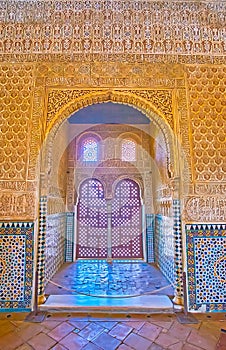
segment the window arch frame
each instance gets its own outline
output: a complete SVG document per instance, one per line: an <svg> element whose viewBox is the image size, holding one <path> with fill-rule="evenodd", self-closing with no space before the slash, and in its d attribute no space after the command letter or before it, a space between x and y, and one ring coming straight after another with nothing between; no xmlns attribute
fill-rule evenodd
<svg viewBox="0 0 226 350"><path fill-rule="evenodd" d="M90 134L83 134L79 140L78 142L77 155L77 160L83 163L92 164L97 163L100 159L100 139L96 135ZM85 159L84 154L84 147L85 143L89 141L89 140L95 142L96 146L96 158L92 160L93 159Z"/></svg>
<svg viewBox="0 0 226 350"><path fill-rule="evenodd" d="M120 145L120 159L123 161L132 162L136 162L137 160L137 143L133 138L129 137L126 137L122 139ZM134 153L134 159L124 159L123 154L123 145L127 143L125 142L128 142L133 143L135 148Z"/></svg>

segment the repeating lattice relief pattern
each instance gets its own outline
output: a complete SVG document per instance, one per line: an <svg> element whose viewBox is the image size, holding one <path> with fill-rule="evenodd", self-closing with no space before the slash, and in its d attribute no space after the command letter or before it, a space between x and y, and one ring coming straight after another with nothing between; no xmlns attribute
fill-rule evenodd
<svg viewBox="0 0 226 350"><path fill-rule="evenodd" d="M136 161L136 144L133 140L129 140L129 139L127 140L123 140L121 146L121 155L122 161Z"/></svg>
<svg viewBox="0 0 226 350"><path fill-rule="evenodd" d="M129 180L122 180L116 187L114 199L112 205L112 258L143 258L142 239L141 207L140 190L138 184L133 181L128 179Z"/></svg>
<svg viewBox="0 0 226 350"><path fill-rule="evenodd" d="M154 54L213 55L223 55L225 48L225 3L221 1L212 3L206 2L188 2L178 1L170 2L141 0L137 1L130 0L112 1L100 0L94 1L77 0L32 2L34 1L15 1L2 1L1 6L1 51L5 53L25 53L30 54L47 53L56 54L63 53L67 54L87 52L99 54L104 52L110 54L137 54L150 53Z"/></svg>
<svg viewBox="0 0 226 350"><path fill-rule="evenodd" d="M77 220L78 224L77 229L77 241L76 258L106 258L107 254L107 219L106 202L104 196L104 190L102 184L97 180L93 179L89 179L82 184L80 188L78 208L77 215Z"/></svg>
<svg viewBox="0 0 226 350"><path fill-rule="evenodd" d="M187 68L187 74L189 87L190 103L190 110L193 142L194 168L194 179L200 181L226 181L226 166L225 162L226 150L225 145L226 123L226 101L225 97L226 89L226 68L221 66L208 67L204 66L191 66Z"/></svg>
<svg viewBox="0 0 226 350"><path fill-rule="evenodd" d="M27 64L22 66L16 65L7 65L5 64L0 66L0 149L0 178L10 180L14 179L18 180L22 180L26 179L27 163L27 155L29 136L29 124L31 100L32 78L32 66Z"/></svg>

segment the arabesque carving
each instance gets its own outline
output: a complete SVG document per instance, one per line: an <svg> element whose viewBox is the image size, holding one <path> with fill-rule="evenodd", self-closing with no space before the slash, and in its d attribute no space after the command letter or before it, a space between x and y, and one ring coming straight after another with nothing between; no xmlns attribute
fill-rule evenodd
<svg viewBox="0 0 226 350"><path fill-rule="evenodd" d="M172 98L172 92L165 90L134 90L117 90L117 89L109 92L109 97L114 96L114 92L116 93L122 92L126 94L136 95L142 97L146 101L151 102L155 109L160 111L165 117L167 121L173 130ZM93 90L84 89L80 90L53 90L49 92L48 99L47 123L48 125L59 110L67 104L74 100L79 99L83 96L93 94L97 94L104 90Z"/></svg>
<svg viewBox="0 0 226 350"><path fill-rule="evenodd" d="M39 175L39 167L38 167L40 159L37 158L41 155L42 148L41 150L42 143L45 138L46 122L44 116L45 109L44 104L45 93L44 86L40 87L36 87L34 93L33 102L33 106L31 123L31 127L30 150L29 156L28 177L30 179L36 179Z"/></svg>
<svg viewBox="0 0 226 350"><path fill-rule="evenodd" d="M206 182L208 183L196 183L194 187L194 194L199 195L211 194L212 195L226 195L226 183L220 183L222 182L216 183L210 183Z"/></svg>
<svg viewBox="0 0 226 350"><path fill-rule="evenodd" d="M1 129L0 130L0 178L7 180L26 180L27 172L28 146L30 135L30 125L29 121L30 117L30 108L32 97L32 77L33 73L31 64L22 65L12 64L4 64L0 66L0 80L1 98L0 111L1 115L0 122Z"/></svg>
<svg viewBox="0 0 226 350"><path fill-rule="evenodd" d="M225 14L226 10L224 1L173 1L167 2L163 1L129 0L114 1L98 0L94 2L82 0L51 0L36 2L29 0L21 0L19 4L17 0L1 1L1 44L2 60L10 59L40 61L55 59L66 61L121 61L134 62L139 61L162 62L188 62L193 63L213 61L218 62L222 59L225 51Z"/></svg>
<svg viewBox="0 0 226 350"><path fill-rule="evenodd" d="M77 100L82 101L81 96L86 98L90 96L92 99L98 98L98 94L104 93L109 96L109 100L114 100L114 95L116 98L117 94L121 94L122 98L126 102L133 99L133 95L140 97L146 102L150 102L152 107L155 111L159 111L165 118L173 130L172 98L172 94L171 91L163 90L144 90L146 91L132 89L132 90L124 89L126 90L116 90L118 89L108 90L105 89L101 90L85 89L73 90L69 89L65 90L55 90L50 91L48 97L48 101L47 124L48 124L52 121L55 115L66 105ZM80 101L81 107L83 107L83 105ZM97 102L102 102L100 101L97 99Z"/></svg>
<svg viewBox="0 0 226 350"><path fill-rule="evenodd" d="M6 190L23 191L35 191L37 188L37 182L33 181L26 181L28 182L22 181L0 181L0 190Z"/></svg>
<svg viewBox="0 0 226 350"><path fill-rule="evenodd" d="M174 129L173 117L172 108L172 93L171 91L163 90L144 90L146 91L138 90L131 90L130 93L139 96L152 103L152 105L164 115L166 120L169 124L172 129L173 131Z"/></svg>
<svg viewBox="0 0 226 350"><path fill-rule="evenodd" d="M226 154L225 143L225 131L224 129L226 121L225 117L226 115L225 93L226 79L226 70L224 66L187 66L188 89L190 104L191 135L193 156L193 180L201 182L212 181L210 182L226 181L226 175L225 158Z"/></svg>
<svg viewBox="0 0 226 350"><path fill-rule="evenodd" d="M183 87L177 90L176 101L174 106L176 115L178 112L177 124L175 127L175 131L177 142L177 149L178 155L181 159L180 164L182 168L181 171L183 178L183 183L188 183L192 180L191 159L191 152L190 129L190 121L188 112L187 103L186 91ZM176 124L176 121L173 122Z"/></svg>
<svg viewBox="0 0 226 350"><path fill-rule="evenodd" d="M3 218L10 218L17 219L21 220L22 217L24 221L25 220L28 219L29 220L33 218L35 216L36 200L35 194L31 192L20 192L16 193L8 192L5 191L0 193L0 216Z"/></svg>
<svg viewBox="0 0 226 350"><path fill-rule="evenodd" d="M54 117L60 110L63 107L67 104L74 100L77 100L83 96L92 93L92 90L86 89L88 90L79 89L81 90L62 90L56 89L58 90L53 90L49 92L48 97L48 107L47 116L47 120L46 122L48 126ZM98 91L95 92L98 93Z"/></svg>
<svg viewBox="0 0 226 350"><path fill-rule="evenodd" d="M202 196L198 197L192 197L187 199L185 205L184 215L184 219L189 222L189 221L196 222L221 222L225 220L226 214L226 201L225 196Z"/></svg>

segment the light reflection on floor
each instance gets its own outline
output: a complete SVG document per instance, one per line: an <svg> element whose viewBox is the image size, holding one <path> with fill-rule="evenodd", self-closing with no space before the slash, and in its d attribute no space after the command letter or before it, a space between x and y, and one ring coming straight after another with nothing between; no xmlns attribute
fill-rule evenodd
<svg viewBox="0 0 226 350"><path fill-rule="evenodd" d="M104 295L108 296L127 295L141 295L152 292L159 295L173 295L173 289L171 285L165 289L158 292L158 289L170 285L169 281L165 278L156 266L138 261L126 260L120 261L118 260L108 263L104 260L80 260L74 263L65 263L55 276L52 279L53 282L63 287L61 287L48 283L45 292L46 295L56 295L81 293L99 296Z"/></svg>

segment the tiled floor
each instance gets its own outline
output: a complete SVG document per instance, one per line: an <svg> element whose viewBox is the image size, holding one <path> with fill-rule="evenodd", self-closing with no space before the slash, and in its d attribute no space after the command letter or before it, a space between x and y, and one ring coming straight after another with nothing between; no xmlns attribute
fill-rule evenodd
<svg viewBox="0 0 226 350"><path fill-rule="evenodd" d="M103 260L81 260L74 263L68 263L64 264L57 274L52 279L53 282L59 285L59 286L49 283L45 291L46 295L72 294L71 290L90 295L136 295L153 292L153 294L164 295L173 295L173 288L156 266L137 261L114 261L110 264ZM157 291L165 286L167 288Z"/></svg>
<svg viewBox="0 0 226 350"><path fill-rule="evenodd" d="M153 315L139 316L129 315L125 316L109 315L98 317L98 315L87 315L47 314L42 323L32 323L24 321L25 315L16 313L8 315L2 313L0 316L0 350L50 350L116 350L161 350L165 349L176 350L226 350L225 336L226 322L225 314L203 315L195 315L199 322L198 324L189 324L183 325L179 323L175 315Z"/></svg>

